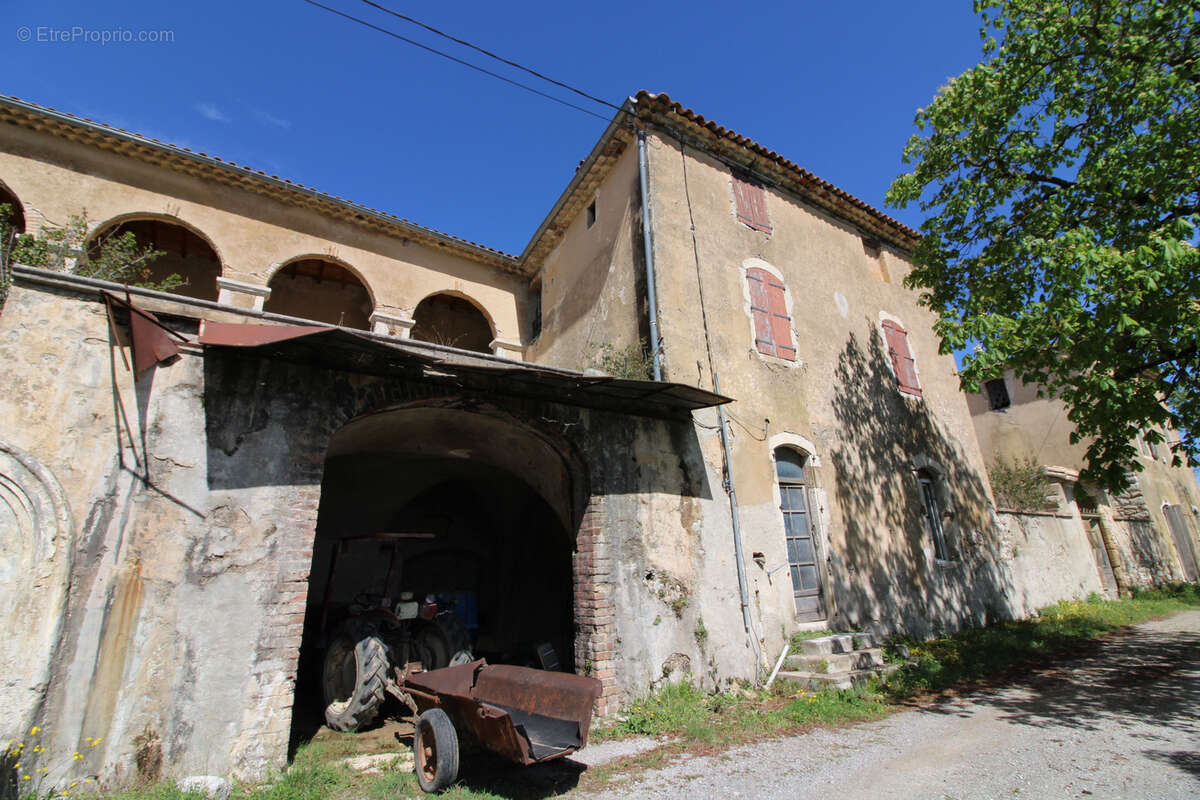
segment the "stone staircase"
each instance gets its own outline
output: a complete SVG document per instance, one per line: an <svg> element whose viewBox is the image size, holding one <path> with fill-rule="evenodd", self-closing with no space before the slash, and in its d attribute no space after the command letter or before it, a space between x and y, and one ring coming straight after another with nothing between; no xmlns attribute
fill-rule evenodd
<svg viewBox="0 0 1200 800"><path fill-rule="evenodd" d="M801 653L788 656L783 670L779 672L777 678L809 689L836 688L850 688L863 684L871 677L888 675L900 666L885 663L882 651L872 634L866 633L837 634L805 640L801 644Z"/></svg>

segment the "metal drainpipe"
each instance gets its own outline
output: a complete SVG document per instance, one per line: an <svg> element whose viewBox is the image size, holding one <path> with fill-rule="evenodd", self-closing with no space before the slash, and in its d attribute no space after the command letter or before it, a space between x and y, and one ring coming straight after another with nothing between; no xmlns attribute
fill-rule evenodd
<svg viewBox="0 0 1200 800"><path fill-rule="evenodd" d="M652 353L652 372L654 381L662 381L660 345L656 303L656 288L651 231L650 204L648 189L648 172L644 129L639 128L637 132L639 177L642 206L643 240L646 274L649 324Z"/></svg>
<svg viewBox="0 0 1200 800"><path fill-rule="evenodd" d="M731 456L728 439L726 419L722 405L717 406L722 447L724 455L726 487L730 502L732 525L739 590L739 595L745 629L748 634L752 628L749 612L749 602L742 547L736 491L733 478ZM714 371L714 390L717 394L721 393L718 374Z"/></svg>

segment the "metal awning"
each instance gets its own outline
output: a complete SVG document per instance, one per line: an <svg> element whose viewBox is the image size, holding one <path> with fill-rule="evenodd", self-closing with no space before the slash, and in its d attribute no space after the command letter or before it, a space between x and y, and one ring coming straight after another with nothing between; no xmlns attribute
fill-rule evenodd
<svg viewBox="0 0 1200 800"><path fill-rule="evenodd" d="M209 350L253 353L256 357L311 365L327 369L448 384L458 389L507 395L644 416L678 418L694 410L732 402L731 398L682 384L599 376L514 361L414 340L398 340L336 327L221 323L205 321L198 341Z"/></svg>

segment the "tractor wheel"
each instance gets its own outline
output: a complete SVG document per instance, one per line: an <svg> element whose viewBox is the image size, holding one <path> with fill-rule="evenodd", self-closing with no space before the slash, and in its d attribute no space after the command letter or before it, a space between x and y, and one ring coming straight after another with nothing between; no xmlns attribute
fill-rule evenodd
<svg viewBox="0 0 1200 800"><path fill-rule="evenodd" d="M417 627L413 633L413 643L417 658L421 660L425 669L430 670L468 663L473 660L465 627L453 612L448 611L437 614L433 621Z"/></svg>
<svg viewBox="0 0 1200 800"><path fill-rule="evenodd" d="M351 621L342 626L330 643L325 656L323 674L324 699L326 703L325 718L330 728L339 731L357 731L373 722L385 700L385 685L390 663L387 648L374 625Z"/></svg>
<svg viewBox="0 0 1200 800"><path fill-rule="evenodd" d="M441 708L432 708L421 714L417 720L413 739L415 771L421 789L426 792L440 792L456 780L459 766L459 745L457 733L447 714Z"/></svg>

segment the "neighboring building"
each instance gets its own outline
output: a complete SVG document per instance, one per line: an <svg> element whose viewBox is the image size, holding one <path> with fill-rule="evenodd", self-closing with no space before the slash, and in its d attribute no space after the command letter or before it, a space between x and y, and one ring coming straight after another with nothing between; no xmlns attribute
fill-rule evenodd
<svg viewBox="0 0 1200 800"><path fill-rule="evenodd" d="M1062 490L1056 489L1059 504L1074 505L1083 520L1105 588L1113 591L1122 569L1130 585L1147 586L1169 581L1200 581L1197 565L1200 548L1200 489L1190 466L1172 466L1172 444L1179 440L1176 432L1159 430L1165 441L1153 445L1143 437L1138 438L1136 461L1140 469L1129 471L1130 488L1117 496L1078 483L1078 474L1085 462L1087 442L1070 443L1070 436L1074 429L1067 416L1067 405L1056 398L1039 396L1037 387L1018 380L1011 370L1003 377L984 382L981 392L967 395L979 442L991 469L1033 464L1039 466ZM1111 516L1114 521L1116 564L1102 544L1100 516Z"/></svg>
<svg viewBox="0 0 1200 800"><path fill-rule="evenodd" d="M931 315L903 283L916 233L827 182L658 94L640 93L616 116L520 256L507 255L259 172L15 100L0 100L0 182L28 232L87 210L90 236L127 229L166 253L155 275L182 274L189 283L173 295L132 288L131 298L185 337L180 354L134 376L125 368L128 317L110 319L99 292L120 287L20 265L0 317L0 479L4 488L1 608L14 634L0 646L9 729L39 722L66 753L87 735L104 737L88 766L107 775L131 774L139 764L168 763L174 771L256 775L286 759L288 739L320 719L313 690L331 556L345 537L389 531L434 536L401 547L398 565L380 551L347 552L330 603L345 606L361 586L456 594L469 609L478 652L518 662L549 641L566 668L591 673L605 684L600 713L686 672L709 687L761 676L800 626L925 634L1019 614L979 448L951 357L939 355ZM635 352L655 324L663 383L585 374L603 352Z"/></svg>

